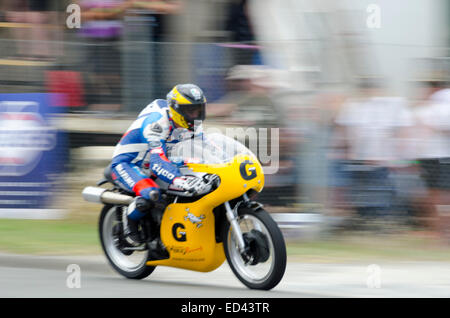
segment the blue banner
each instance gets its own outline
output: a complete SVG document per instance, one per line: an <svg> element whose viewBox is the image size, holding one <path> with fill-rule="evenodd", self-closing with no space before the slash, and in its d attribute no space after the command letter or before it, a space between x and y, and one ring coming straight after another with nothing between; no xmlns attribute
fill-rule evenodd
<svg viewBox="0 0 450 318"><path fill-rule="evenodd" d="M51 107L51 101L56 97L51 94L30 93L32 94L0 94L0 212L8 212L14 216L14 210L24 211L26 209L41 211L50 207L58 177L63 171L64 164L67 159L67 150L62 133L50 124L50 117L56 108Z"/></svg>

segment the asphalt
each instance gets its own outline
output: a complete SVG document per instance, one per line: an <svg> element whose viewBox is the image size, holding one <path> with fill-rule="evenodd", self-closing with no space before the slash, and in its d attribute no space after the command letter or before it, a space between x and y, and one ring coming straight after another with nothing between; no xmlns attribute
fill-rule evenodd
<svg viewBox="0 0 450 318"><path fill-rule="evenodd" d="M249 290L235 277L226 263L213 272L203 273L165 267L157 267L149 277L140 281L126 279L114 272L103 256L74 257L68 256L36 256L5 254L0 254L0 297L5 298L27 297L76 298L80 297L97 298L101 297L114 298L275 298L339 297L388 298L406 297L410 298L421 297L450 297L450 264L443 262L383 262L378 264L354 263L348 264L326 263L303 263L289 259L285 275L280 284L270 291ZM70 264L76 264L80 270L79 280L71 280Z"/></svg>

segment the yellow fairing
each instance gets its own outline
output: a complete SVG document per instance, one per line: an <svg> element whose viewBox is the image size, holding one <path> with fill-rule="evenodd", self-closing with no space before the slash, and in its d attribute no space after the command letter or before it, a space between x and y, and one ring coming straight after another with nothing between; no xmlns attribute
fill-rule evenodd
<svg viewBox="0 0 450 318"><path fill-rule="evenodd" d="M249 155L238 155L229 162L222 164L191 164L187 165L195 172L203 172L217 174L221 179L219 187L211 193L192 203L180 203L170 204L165 210L161 224L161 238L170 255L169 259L146 262L150 266L163 265L205 272L211 271L219 267L225 261L225 256L222 243L216 243L215 234L215 222L213 209L225 202L241 196L249 190L253 189L259 192L264 188L264 177L263 170L257 158Z"/></svg>

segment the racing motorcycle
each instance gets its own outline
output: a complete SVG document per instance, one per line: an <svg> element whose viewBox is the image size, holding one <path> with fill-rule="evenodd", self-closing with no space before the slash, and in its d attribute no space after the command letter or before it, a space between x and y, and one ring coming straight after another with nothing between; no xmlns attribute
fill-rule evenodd
<svg viewBox="0 0 450 318"><path fill-rule="evenodd" d="M151 274L157 266L167 266L203 272L213 271L223 264L226 259L233 272L240 281L249 288L267 290L274 288L282 279L286 266L286 248L283 236L276 223L262 205L254 200L256 196L264 188L264 175L262 166L256 156L244 145L233 139L220 134L203 135L199 138L192 138L176 143L168 152L168 158L173 162L181 162L180 170L184 175L200 177L204 184L202 193L181 192L162 187L163 197L153 204L150 211L140 221L139 229L145 243L138 247L127 244L124 233L127 207L133 200L135 195L115 184L107 168L104 177L95 187L86 187L82 193L85 200L103 204L99 222L100 238L103 250L112 267L120 274L131 279L142 279ZM99 187L104 184L110 184L109 188ZM155 243L158 239L162 243L162 247Z"/></svg>

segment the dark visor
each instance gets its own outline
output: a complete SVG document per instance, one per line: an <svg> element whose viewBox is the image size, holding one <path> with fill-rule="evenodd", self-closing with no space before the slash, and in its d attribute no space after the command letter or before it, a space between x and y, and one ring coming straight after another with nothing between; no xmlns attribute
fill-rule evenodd
<svg viewBox="0 0 450 318"><path fill-rule="evenodd" d="M205 118L205 102L200 104L182 105L180 108L180 112L185 116L187 120L192 122L195 120L204 120Z"/></svg>

